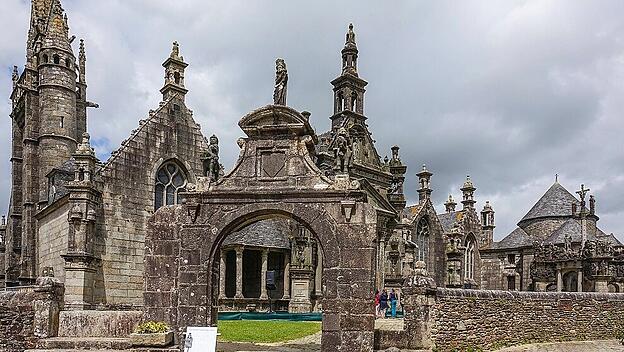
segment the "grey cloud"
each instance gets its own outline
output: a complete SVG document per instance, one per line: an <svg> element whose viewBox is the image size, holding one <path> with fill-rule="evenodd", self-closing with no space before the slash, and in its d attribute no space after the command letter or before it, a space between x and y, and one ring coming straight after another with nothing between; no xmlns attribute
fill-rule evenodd
<svg viewBox="0 0 624 352"><path fill-rule="evenodd" d="M406 189L410 201L417 199L415 174L425 162L433 173L434 199L439 209L450 191L460 199L459 188L468 172L476 183L479 206L489 199L497 212L496 238L506 235L553 181L555 172L571 192L583 182L596 192L603 230L624 236L624 201L624 145L621 139L624 105L624 3L617 1L568 2L562 1L479 1L393 2L193 1L135 0L92 1L64 0L72 33L87 40L89 97L102 107L89 113L89 130L99 144L98 154L105 158L159 102L163 71L160 64L168 54L172 40L180 41L182 54L191 65L187 71L188 103L206 135L219 134L225 165L232 166L239 152L234 140L242 134L236 123L247 112L271 101L274 58L285 57L290 73L288 104L311 113L317 133L328 129L332 97L330 81L338 75L346 25L354 22L360 54L360 76L369 81L364 107L382 157L394 143L400 145L402 158L409 165ZM5 34L0 41L0 96L10 95L10 67L23 63L29 6L25 1L8 0L1 18ZM10 119L0 119L0 145L4 158L0 180L0 212L6 212L9 182ZM0 105L0 112L7 117L11 106Z"/></svg>

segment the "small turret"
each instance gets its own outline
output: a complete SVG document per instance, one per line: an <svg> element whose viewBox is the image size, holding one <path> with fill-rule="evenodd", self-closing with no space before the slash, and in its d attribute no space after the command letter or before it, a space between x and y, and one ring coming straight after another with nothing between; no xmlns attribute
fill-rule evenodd
<svg viewBox="0 0 624 352"><path fill-rule="evenodd" d="M486 202L481 212L481 222L483 233L483 242L482 240L484 246L489 246L493 241L493 235L495 224L494 217L495 213L489 201Z"/></svg>
<svg viewBox="0 0 624 352"><path fill-rule="evenodd" d="M390 202L396 210L400 210L404 208L406 204L403 187L405 179L405 174L408 168L402 162L399 155L399 147L395 145L391 148L392 156L388 163L390 173L392 174L391 186L388 197Z"/></svg>
<svg viewBox="0 0 624 352"><path fill-rule="evenodd" d="M462 191L463 195L462 206L463 204L463 209L472 208L474 208L475 201L474 198L474 193L476 189L470 178L470 176L468 175L465 182L460 190Z"/></svg>
<svg viewBox="0 0 624 352"><path fill-rule="evenodd" d="M426 166L427 165L423 164L422 169L417 175L419 179L420 188L418 189L419 199L419 203L422 203L431 197L432 190L430 187L430 179L433 174L427 170Z"/></svg>
<svg viewBox="0 0 624 352"><path fill-rule="evenodd" d="M185 87L184 81L185 77L185 69L188 65L180 54L178 41L177 43L174 40L171 53L169 57L162 65L165 69L165 82L163 87L160 91L163 95L163 100L167 100L176 93L183 101L188 90Z"/></svg>
<svg viewBox="0 0 624 352"><path fill-rule="evenodd" d="M448 200L444 203L446 212L448 213L455 212L457 203L454 200L452 196L452 195L449 194Z"/></svg>
<svg viewBox="0 0 624 352"><path fill-rule="evenodd" d="M341 124L344 117L344 113L354 113L362 119L364 116L364 95L367 82L358 76L357 64L358 52L353 29L353 24L350 24L346 37L345 45L341 52L342 56L342 71L340 76L331 82L334 87L334 116L332 116L332 128L337 129Z"/></svg>

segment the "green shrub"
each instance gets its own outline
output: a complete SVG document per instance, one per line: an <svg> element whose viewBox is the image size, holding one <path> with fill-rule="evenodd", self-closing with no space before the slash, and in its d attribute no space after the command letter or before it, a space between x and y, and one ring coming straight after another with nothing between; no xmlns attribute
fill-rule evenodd
<svg viewBox="0 0 624 352"><path fill-rule="evenodd" d="M139 334L162 333L169 331L169 327L166 323L162 322L161 322L150 321L139 324L135 331L135 332Z"/></svg>

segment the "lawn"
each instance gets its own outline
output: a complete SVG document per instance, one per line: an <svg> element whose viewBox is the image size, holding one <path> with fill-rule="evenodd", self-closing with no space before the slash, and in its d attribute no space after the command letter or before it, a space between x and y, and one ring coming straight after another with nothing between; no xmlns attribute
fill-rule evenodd
<svg viewBox="0 0 624 352"><path fill-rule="evenodd" d="M234 342L242 342L269 343L287 341L307 336L316 333L321 330L321 323L305 321L301 322L274 320L266 320L262 321L254 320L234 320L230 321L218 321L219 341Z"/></svg>

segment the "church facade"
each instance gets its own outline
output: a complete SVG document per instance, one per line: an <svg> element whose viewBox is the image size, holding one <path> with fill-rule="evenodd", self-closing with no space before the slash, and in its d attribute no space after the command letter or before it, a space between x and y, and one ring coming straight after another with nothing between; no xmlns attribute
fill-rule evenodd
<svg viewBox="0 0 624 352"><path fill-rule="evenodd" d="M12 113L12 186L8 215L0 227L0 274L6 287L31 285L39 275L54 275L66 284L65 305L66 309L127 308L143 306L143 291L154 291L144 283L145 237L149 220L160 207L184 203L187 194L208 189L225 176L216 135L206 139L186 102L185 76L187 65L176 42L163 64L165 76L161 103L146 116L105 162L97 159L87 131L87 109L98 107L87 99L86 52L82 39L75 56L67 18L59 0L33 0L24 69L13 72ZM408 167L401 161L399 146L392 147L389 158L378 151L366 121L364 98L367 84L358 71L359 53L352 24L346 33L338 77L331 81L334 95L330 130L317 135L309 124L309 112L300 113L305 122L296 125L307 137L301 147L310 155L311 169L318 170L324 180L360 191L375 212L376 232L369 240L374 249L374 287L399 289L421 261L439 286L506 290L621 291L624 280L624 251L621 242L597 228L596 200L591 196L586 206L586 189L582 188L578 199L556 182L518 224L518 228L500 241L494 242L495 211L488 201L481 210L476 209L476 187L469 175L458 188L461 193L460 207L450 195L443 210L438 211L431 200L433 173L423 166L418 173L418 204L407 205L403 187ZM274 309L300 312L321 311L325 288L322 279L324 266L321 246L309 230L288 219L261 219L231 233L222 244L218 274L218 299L220 309L233 311ZM259 146L258 182L285 178L290 171L283 168L288 147ZM288 75L285 60L277 59L274 106L286 106ZM263 132L242 119L239 124L250 140ZM352 210L346 202L341 210L348 219ZM243 156L245 140L239 142ZM162 254L171 249L163 244ZM167 274L169 267L157 268Z"/></svg>

